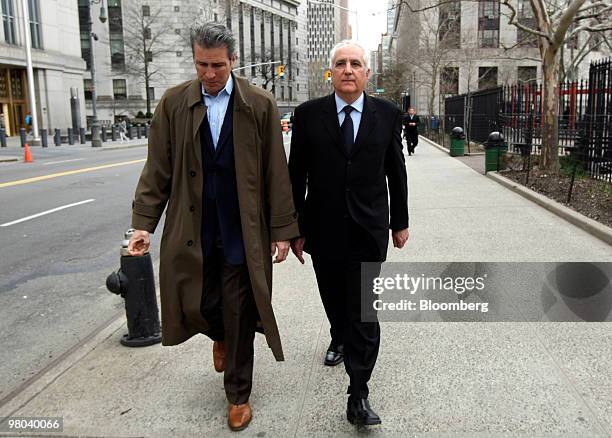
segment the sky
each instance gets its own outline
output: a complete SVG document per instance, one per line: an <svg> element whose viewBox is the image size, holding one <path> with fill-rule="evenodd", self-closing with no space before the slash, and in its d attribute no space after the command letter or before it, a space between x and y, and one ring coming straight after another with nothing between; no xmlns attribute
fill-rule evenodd
<svg viewBox="0 0 612 438"><path fill-rule="evenodd" d="M371 50L375 50L380 42L380 35L386 32L386 16L387 0L349 0L349 9L357 12L349 12L349 18L353 31L353 38L358 39Z"/></svg>

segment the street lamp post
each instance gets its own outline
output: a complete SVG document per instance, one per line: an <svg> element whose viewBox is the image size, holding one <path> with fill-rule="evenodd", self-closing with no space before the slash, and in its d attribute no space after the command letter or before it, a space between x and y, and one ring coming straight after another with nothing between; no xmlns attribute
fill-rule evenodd
<svg viewBox="0 0 612 438"><path fill-rule="evenodd" d="M102 147L102 141L100 135L100 129L97 117L97 104L96 81L94 45L94 40L98 40L97 36L93 31L92 6L95 4L101 4L99 19L101 23L105 23L107 18L104 6L103 0L90 0L89 5L88 23L89 27L90 57L90 68L92 84L92 105L93 115L91 129L91 141L92 147Z"/></svg>
<svg viewBox="0 0 612 438"><path fill-rule="evenodd" d="M37 108L35 91L31 49L31 38L29 22L29 12L27 0L22 0L24 35L25 33L26 56L27 73L28 83L28 92L31 118L32 122L32 129L33 139L30 144L35 145L41 145L41 140L39 136L38 125Z"/></svg>

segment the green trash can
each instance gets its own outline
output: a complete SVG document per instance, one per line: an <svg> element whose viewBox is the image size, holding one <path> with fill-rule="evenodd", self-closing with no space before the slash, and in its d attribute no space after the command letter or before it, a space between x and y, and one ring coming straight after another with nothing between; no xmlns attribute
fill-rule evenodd
<svg viewBox="0 0 612 438"><path fill-rule="evenodd" d="M464 156L464 149L465 137L464 130L460 127L454 127L451 131L450 135L451 139L450 150L450 156L455 157L460 156Z"/></svg>
<svg viewBox="0 0 612 438"><path fill-rule="evenodd" d="M485 173L491 171L498 171L502 166L502 157L507 149L504 141L504 137L502 133L495 131L489 134L488 139L484 144L485 148Z"/></svg>

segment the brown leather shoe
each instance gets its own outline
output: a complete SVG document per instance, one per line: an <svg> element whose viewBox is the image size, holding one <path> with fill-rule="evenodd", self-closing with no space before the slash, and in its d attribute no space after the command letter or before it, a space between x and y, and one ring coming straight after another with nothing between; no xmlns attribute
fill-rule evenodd
<svg viewBox="0 0 612 438"><path fill-rule="evenodd" d="M249 424L252 418L252 410L249 402L240 405L230 404L228 406L228 424L229 428L233 431L240 431L246 428Z"/></svg>
<svg viewBox="0 0 612 438"><path fill-rule="evenodd" d="M214 341L213 346L213 361L214 367L217 372L222 372L225 370L226 360L225 343L222 341Z"/></svg>

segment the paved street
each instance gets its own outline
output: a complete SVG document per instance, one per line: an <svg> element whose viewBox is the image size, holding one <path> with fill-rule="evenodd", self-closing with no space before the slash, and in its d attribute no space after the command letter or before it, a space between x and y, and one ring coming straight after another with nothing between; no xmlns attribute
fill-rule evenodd
<svg viewBox="0 0 612 438"><path fill-rule="evenodd" d="M48 155L27 168L21 163L0 166L0 202L0 224L63 205L92 199L96 200L0 229L1 248L0 319L2 330L3 396L91 333L97 333L84 344L72 349L63 361L45 369L41 377L0 407L0 416L63 416L65 436L230 436L225 423L225 401L221 376L212 370L211 343L201 335L180 346L127 349L118 343L125 330L124 315L97 331L122 308L123 302L103 289L105 275L118 266L118 244L129 221L130 200L142 162L6 187L2 183L46 174L144 159L145 148L111 151L62 150L62 160L83 159L79 161L44 165L58 159ZM612 343L610 323L456 323L383 323L380 355L373 377L370 399L384 420L382 426L371 428L369 436L543 436L612 437ZM612 247L449 157L422 139L414 156L407 158L412 236L405 251L390 249L389 261L612 261ZM250 436L353 436L357 430L344 420L346 377L343 369L323 367L321 363L328 341L328 329L309 259L304 268L293 258L275 268L274 301L287 361L276 364L262 337L257 336L255 378L253 395L254 419L246 433Z"/></svg>
<svg viewBox="0 0 612 438"><path fill-rule="evenodd" d="M4 346L0 351L0 399L49 364L122 310L122 302L104 289L105 276L118 266L119 259L118 250L123 232L130 226L132 194L146 155L146 147L121 150L101 151L80 147L32 148L34 163L0 163L0 246L2 250L0 261L0 343ZM83 203L21 222L16 221L76 203ZM75 170L94 168L111 164L120 165L70 175ZM50 175L56 177L14 185L26 179ZM21 153L20 149L8 148L2 154Z"/></svg>

